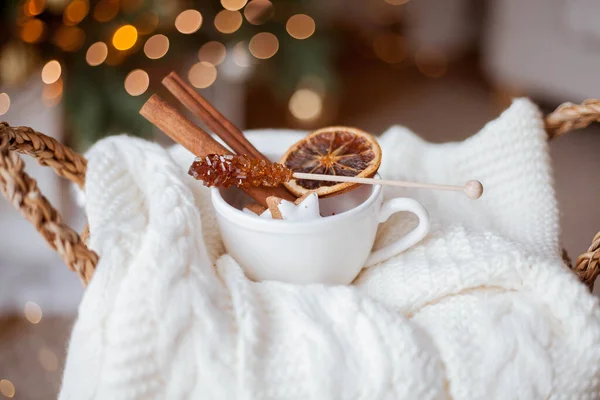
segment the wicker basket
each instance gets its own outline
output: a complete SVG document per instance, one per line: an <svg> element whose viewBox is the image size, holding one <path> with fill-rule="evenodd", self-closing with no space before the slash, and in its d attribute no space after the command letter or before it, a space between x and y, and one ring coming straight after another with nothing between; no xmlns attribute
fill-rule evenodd
<svg viewBox="0 0 600 400"><path fill-rule="evenodd" d="M51 246L61 257L70 269L78 273L85 286L90 280L98 260L98 255L87 247L86 242L88 231L86 227L81 235L66 225L57 211L41 193L37 186L37 182L24 171L24 163L18 153L27 154L35 158L42 165L49 166L59 175L68 179L83 188L85 180L87 162L85 158L53 139L28 127L12 127L3 121L0 125L0 191L36 228ZM565 103L546 117L545 121L549 139L555 138L573 130L583 128L594 122L600 122L600 100L589 100L579 105ZM600 272L600 231L593 239L592 244L585 253L581 254L573 266L565 253L563 258L579 279L592 289L594 281Z"/></svg>

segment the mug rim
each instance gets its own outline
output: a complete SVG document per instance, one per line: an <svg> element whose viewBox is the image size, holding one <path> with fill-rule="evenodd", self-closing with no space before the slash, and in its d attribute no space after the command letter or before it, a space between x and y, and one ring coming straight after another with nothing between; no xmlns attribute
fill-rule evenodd
<svg viewBox="0 0 600 400"><path fill-rule="evenodd" d="M235 224L244 226L254 230L262 230L267 231L280 230L293 227L295 229L320 227L326 224L338 222L345 220L370 208L382 194L382 185L370 185L374 188L368 198L356 207L338 214L333 215L307 221L270 219L258 218L242 211L234 207L224 200L220 192L220 188L211 187L211 198L213 206L218 214ZM381 179L378 173L372 178L377 179Z"/></svg>

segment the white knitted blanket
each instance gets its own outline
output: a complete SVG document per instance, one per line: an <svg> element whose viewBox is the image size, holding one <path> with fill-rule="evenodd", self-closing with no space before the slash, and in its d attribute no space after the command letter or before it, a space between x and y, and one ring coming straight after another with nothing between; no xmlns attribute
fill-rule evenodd
<svg viewBox="0 0 600 400"><path fill-rule="evenodd" d="M485 185L485 195L475 202L455 193L414 190L388 190L386 196L409 195L428 207L434 228L421 244L362 273L353 286L297 286L275 282L254 283L246 279L234 259L224 254L207 190L185 174L193 156L179 146L167 150L146 141L122 136L102 140L87 154L89 159L85 197L91 232L90 245L100 256L100 263L82 301L69 348L60 399L486 399L600 399L600 310L598 302L561 262L557 206L541 114L531 102L522 99L473 137L459 143L429 144L402 127L392 127L380 140L384 152L383 177L455 184L478 178ZM282 150L299 138L297 133L273 131L248 135L263 151ZM413 221L406 215L397 215L380 228L376 247L383 246L412 227Z"/></svg>

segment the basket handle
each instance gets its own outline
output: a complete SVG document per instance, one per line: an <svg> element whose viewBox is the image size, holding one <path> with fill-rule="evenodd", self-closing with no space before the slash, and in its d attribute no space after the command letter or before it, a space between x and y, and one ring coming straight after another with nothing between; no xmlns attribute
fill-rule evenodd
<svg viewBox="0 0 600 400"><path fill-rule="evenodd" d="M554 139L570 131L584 128L594 122L600 122L600 99L591 99L585 101L579 105L571 103L565 103L560 106L545 118L545 124L549 139ZM574 266L569 265L576 275L592 290L595 279L600 273L600 232L598 232L593 239L591 244L587 251L578 257Z"/></svg>
<svg viewBox="0 0 600 400"><path fill-rule="evenodd" d="M86 166L86 159L55 140L28 127L11 127L5 122L0 122L0 190L6 199L28 219L70 268L78 274L85 285L90 281L99 257L86 246L80 235L64 223L61 216L40 191L35 180L30 177L24 170L24 163L18 153L30 155L36 159L39 164L51 167L58 175L66 178L83 188L85 180Z"/></svg>
<svg viewBox="0 0 600 400"><path fill-rule="evenodd" d="M17 153L27 154L37 159L40 164L50 166L58 174L83 187L85 181L86 165L85 158L77 154L67 147L62 145L52 138L26 127L12 127L4 122L0 122L0 191L36 228L72 270L76 271L85 285L90 281L99 257L86 246L83 239L72 229L62 222L62 218L56 210L40 192L35 181L24 171L24 164ZM549 139L553 139L573 130L583 128L594 122L600 122L600 99L590 99L579 105L568 103L563 104L545 118L545 124ZM572 269L577 276L592 289L594 281L600 273L600 232L597 233L587 251L578 257Z"/></svg>

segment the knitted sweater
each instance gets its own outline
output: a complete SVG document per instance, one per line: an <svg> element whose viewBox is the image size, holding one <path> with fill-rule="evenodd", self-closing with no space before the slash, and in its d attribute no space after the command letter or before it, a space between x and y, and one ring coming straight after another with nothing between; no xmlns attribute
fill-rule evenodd
<svg viewBox="0 0 600 400"><path fill-rule="evenodd" d="M112 399L495 399L600 398L600 309L597 301L565 266L560 257L558 211L542 119L537 107L522 98L476 135L460 143L428 144L403 127L393 127L380 138L385 160L380 170L384 178L458 184L477 178L486 186L483 198L475 202L455 193L408 189L386 190L386 196L413 196L428 208L432 221L432 232L418 245L363 272L351 286L299 285L249 281L233 258L224 253L207 189L185 174L193 156L179 146L167 150L143 140L121 136L103 140L90 150L84 201L91 230L90 245L100 256L98 267L82 301L70 342L60 399ZM299 138L299 133L277 131L248 134L258 147L268 153L281 151ZM410 216L399 214L380 227L375 248L385 245L414 226Z"/></svg>

